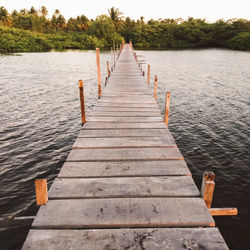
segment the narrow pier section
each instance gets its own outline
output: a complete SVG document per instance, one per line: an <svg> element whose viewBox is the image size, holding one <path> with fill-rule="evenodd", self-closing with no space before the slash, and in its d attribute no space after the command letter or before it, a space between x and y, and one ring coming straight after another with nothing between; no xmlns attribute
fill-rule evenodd
<svg viewBox="0 0 250 250"><path fill-rule="evenodd" d="M136 62L133 50L129 44L125 44L114 69L101 96L93 110L85 116L87 121L82 128L66 161L48 193L49 199L47 204L40 207L22 250L41 249L137 249L206 249L217 250L228 249L203 199L193 180L185 161L164 121L151 89Z"/></svg>

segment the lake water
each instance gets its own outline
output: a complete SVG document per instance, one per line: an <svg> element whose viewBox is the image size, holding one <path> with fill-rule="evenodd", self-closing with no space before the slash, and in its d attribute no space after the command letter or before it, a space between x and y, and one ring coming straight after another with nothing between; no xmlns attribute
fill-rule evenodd
<svg viewBox="0 0 250 250"><path fill-rule="evenodd" d="M216 49L207 49L203 50L167 51L137 51L151 66L151 83L156 73L158 77L158 104L163 112L166 91L171 91L170 119L169 127L192 173L196 183L200 187L203 171L212 170L216 175L216 186L212 207L237 207L239 211L239 216L215 218L217 224L230 249L249 249L250 239L250 180L249 133L250 118L249 114L250 94L250 53ZM80 128L80 114L78 86L77 81L83 78L85 86L85 101L89 112L97 101L96 57L94 51L66 51L64 52L32 53L25 53L14 56L0 56L0 200L0 217L28 215L35 215L37 210L35 203L34 180L38 178L47 178L50 185L58 173L69 152L77 134ZM26 225L13 226L4 226L0 225L0 249L20 249L29 229ZM111 61L110 53L104 52L101 56L102 75L103 83L106 75L106 60Z"/></svg>

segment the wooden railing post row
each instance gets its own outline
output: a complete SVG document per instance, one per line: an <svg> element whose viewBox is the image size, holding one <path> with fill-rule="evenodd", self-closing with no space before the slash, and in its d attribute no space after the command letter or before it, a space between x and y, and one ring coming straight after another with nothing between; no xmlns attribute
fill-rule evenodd
<svg viewBox="0 0 250 250"><path fill-rule="evenodd" d="M79 80L79 87L80 99L81 111L82 123L83 125L86 121L85 112L85 110L84 95L83 82L82 80Z"/></svg>
<svg viewBox="0 0 250 250"><path fill-rule="evenodd" d="M157 92L158 80L157 75L155 75L154 88L154 99L157 100Z"/></svg>
<svg viewBox="0 0 250 250"><path fill-rule="evenodd" d="M211 208L211 204L212 204L214 190L215 186L215 181L214 183L215 178L215 174L213 172L209 171L205 171L203 175L203 177L201 191L202 198L203 198L208 208Z"/></svg>
<svg viewBox="0 0 250 250"><path fill-rule="evenodd" d="M109 64L108 60L107 63L107 68L108 78L109 78L111 74Z"/></svg>
<svg viewBox="0 0 250 250"><path fill-rule="evenodd" d="M47 183L47 179L36 179L35 182L36 201L37 205L45 205L48 201Z"/></svg>
<svg viewBox="0 0 250 250"><path fill-rule="evenodd" d="M115 68L116 60L116 52L115 47L115 43L113 40L113 52L114 62L114 66Z"/></svg>
<svg viewBox="0 0 250 250"><path fill-rule="evenodd" d="M164 121L167 127L168 127L169 112L170 104L170 92L166 92L165 108L165 116Z"/></svg>
<svg viewBox="0 0 250 250"><path fill-rule="evenodd" d="M102 97L101 96L101 76L100 61L100 52L99 48L96 48L96 53L97 67L98 83L98 98Z"/></svg>
<svg viewBox="0 0 250 250"><path fill-rule="evenodd" d="M147 80L149 86L150 83L150 64L148 64Z"/></svg>

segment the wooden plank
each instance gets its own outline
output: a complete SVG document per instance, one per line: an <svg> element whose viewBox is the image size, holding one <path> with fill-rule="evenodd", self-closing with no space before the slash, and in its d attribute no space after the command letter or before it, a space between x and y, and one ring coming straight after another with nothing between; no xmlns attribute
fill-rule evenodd
<svg viewBox="0 0 250 250"><path fill-rule="evenodd" d="M146 177L112 178L90 178L86 179L78 178L56 178L49 191L49 199L75 199L98 198L121 198L144 197L198 197L200 194L191 176L165 177Z"/></svg>
<svg viewBox="0 0 250 250"><path fill-rule="evenodd" d="M212 216L228 216L237 215L238 213L238 212L237 208L210 208L209 211Z"/></svg>
<svg viewBox="0 0 250 250"><path fill-rule="evenodd" d="M172 137L168 136L164 136L158 137L160 136L156 137L131 137L109 138L86 138L78 137L73 145L73 148L124 148L128 147L133 148L143 148L152 147L156 148L173 147L177 147Z"/></svg>
<svg viewBox="0 0 250 250"><path fill-rule="evenodd" d="M22 250L39 249L54 250L56 249L61 250L72 249L77 250L116 249L122 250L125 249L143 249L147 250L174 249L191 249L222 250L228 250L224 240L219 231L218 228L152 228L148 229L144 228L142 229L112 229L82 230L30 230L28 237L23 246ZM197 248L187 248L191 245Z"/></svg>
<svg viewBox="0 0 250 250"><path fill-rule="evenodd" d="M156 176L187 175L191 175L190 171L184 161L179 160L175 161L167 160L165 161L132 161L102 162L65 162L60 172L58 177L65 178L86 178L109 177L122 177L151 176Z"/></svg>
<svg viewBox="0 0 250 250"><path fill-rule="evenodd" d="M135 99L129 98L131 99L119 98L101 98L99 102L100 104L105 103L114 103L114 102L122 104L124 103L131 104L136 104L140 105L149 104L155 104L155 101L152 99Z"/></svg>
<svg viewBox="0 0 250 250"><path fill-rule="evenodd" d="M126 123L122 123L104 122L92 122L88 121L88 122L84 124L83 128L86 129L166 129L166 127L165 123L161 122L139 123L132 123L134 122Z"/></svg>
<svg viewBox="0 0 250 250"><path fill-rule="evenodd" d="M153 117L111 117L107 116L103 117L96 117L88 116L87 120L89 121L87 122L104 122L121 123L148 123L163 122L163 118L159 116Z"/></svg>
<svg viewBox="0 0 250 250"><path fill-rule="evenodd" d="M106 138L115 137L119 138L124 137L145 137L166 136L171 137L173 141L175 141L174 140L169 130L165 129L113 129L115 130L109 129L92 130L86 129L85 127L79 131L78 137L89 138Z"/></svg>
<svg viewBox="0 0 250 250"><path fill-rule="evenodd" d="M159 111L143 112L119 112L111 111L113 112L103 111L93 111L88 114L88 117L159 117L157 118L161 117L161 113Z"/></svg>
<svg viewBox="0 0 250 250"><path fill-rule="evenodd" d="M183 160L183 157L178 149L179 148L142 148L138 149L132 148L118 148L108 149L105 148L101 149L72 149L66 161L112 161L145 160Z"/></svg>
<svg viewBox="0 0 250 250"><path fill-rule="evenodd" d="M204 202L201 198L122 198L110 199L79 199L49 200L46 206L42 206L39 210L35 219L32 225L33 228L43 229L48 228L53 229L73 229L80 228L84 229L91 228L109 228L132 227L173 227L177 226L181 227L210 226L215 226L214 220L208 211Z"/></svg>
<svg viewBox="0 0 250 250"><path fill-rule="evenodd" d="M96 112L128 112L132 113L133 112L141 112L148 113L155 112L159 112L159 114L161 114L160 109L155 107L142 108L134 107L113 107L103 106L105 107L100 106L96 106L88 113L90 114L93 112L91 111Z"/></svg>
<svg viewBox="0 0 250 250"><path fill-rule="evenodd" d="M146 108L144 109L151 108L159 108L156 103L152 104L144 103L146 104L138 103L127 103L111 102L113 103L107 102L103 102L99 101L102 99L100 99L97 103L95 107L114 107L131 108Z"/></svg>

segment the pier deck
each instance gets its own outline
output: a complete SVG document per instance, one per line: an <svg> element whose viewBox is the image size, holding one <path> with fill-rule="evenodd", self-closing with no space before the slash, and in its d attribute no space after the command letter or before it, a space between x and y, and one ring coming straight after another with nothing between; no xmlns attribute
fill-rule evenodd
<svg viewBox="0 0 250 250"><path fill-rule="evenodd" d="M101 97L97 104L87 117L87 121L82 128L64 165L49 191L49 202L40 208L22 249L149 249L228 249L193 180L190 171L171 134L165 124L158 106L135 60L132 49L129 44L125 44L115 68Z"/></svg>

